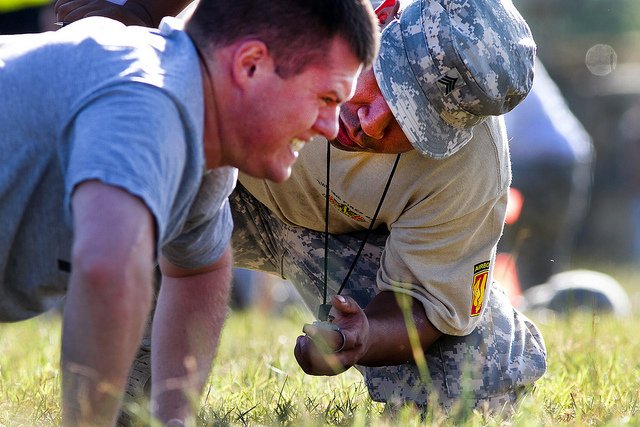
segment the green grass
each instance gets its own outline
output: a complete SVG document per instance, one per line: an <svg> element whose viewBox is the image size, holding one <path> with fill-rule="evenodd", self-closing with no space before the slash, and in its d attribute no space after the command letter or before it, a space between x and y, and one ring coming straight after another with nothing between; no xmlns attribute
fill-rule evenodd
<svg viewBox="0 0 640 427"><path fill-rule="evenodd" d="M621 320L584 314L565 319L534 319L543 332L549 353L548 373L540 380L533 396L525 400L519 412L507 420L493 419L476 412L464 419L447 417L436 409L422 418L411 408L390 408L370 400L358 372L352 369L336 377L312 377L303 374L295 361L292 350L303 323L311 320L302 312L290 308L283 316L270 316L258 310L230 315L221 338L221 345L205 394L198 402L202 423L207 426L246 425L263 426L403 426L422 425L445 426L462 424L467 426L498 425L538 426L573 425L640 425L640 315ZM60 320L57 316L44 316L30 321L0 326L0 426L57 426L60 422L59 350ZM604 270L619 280L631 295L634 312L639 312L640 271L635 268L617 269L617 274ZM132 405L132 410L145 417L145 406Z"/></svg>

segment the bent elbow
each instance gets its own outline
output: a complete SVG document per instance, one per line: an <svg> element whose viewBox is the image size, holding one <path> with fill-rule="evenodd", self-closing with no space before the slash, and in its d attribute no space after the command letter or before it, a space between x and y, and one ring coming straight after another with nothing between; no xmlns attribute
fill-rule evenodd
<svg viewBox="0 0 640 427"><path fill-rule="evenodd" d="M70 286L81 286L83 292L93 303L108 304L112 302L119 304L125 304L132 302L150 304L152 292L152 262L142 262L135 258L122 261L114 257L102 256L87 253L80 249L74 251L72 265L72 278Z"/></svg>

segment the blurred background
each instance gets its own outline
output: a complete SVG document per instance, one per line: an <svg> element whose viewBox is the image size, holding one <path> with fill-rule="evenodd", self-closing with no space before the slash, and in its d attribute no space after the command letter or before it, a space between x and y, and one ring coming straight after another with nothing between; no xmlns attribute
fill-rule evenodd
<svg viewBox="0 0 640 427"><path fill-rule="evenodd" d="M640 0L514 0L514 3L529 23L538 47L538 56L557 85L571 110L591 136L595 152L590 202L583 223L577 233L573 257L600 262L640 262Z"/></svg>

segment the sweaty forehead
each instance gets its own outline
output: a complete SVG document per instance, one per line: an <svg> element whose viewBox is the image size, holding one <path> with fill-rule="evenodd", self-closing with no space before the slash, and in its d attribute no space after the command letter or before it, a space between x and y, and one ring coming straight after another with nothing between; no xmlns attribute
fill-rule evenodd
<svg viewBox="0 0 640 427"><path fill-rule="evenodd" d="M379 85L377 80L377 76L376 76L372 67L362 72L359 77L357 84L358 90L366 90L370 92L380 92Z"/></svg>
<svg viewBox="0 0 640 427"><path fill-rule="evenodd" d="M326 76L317 83L323 85L337 94L343 100L349 97L356 86L358 77L362 75L362 65L354 55L350 51L341 39L335 39L332 44L331 52L323 63L319 64L318 71Z"/></svg>

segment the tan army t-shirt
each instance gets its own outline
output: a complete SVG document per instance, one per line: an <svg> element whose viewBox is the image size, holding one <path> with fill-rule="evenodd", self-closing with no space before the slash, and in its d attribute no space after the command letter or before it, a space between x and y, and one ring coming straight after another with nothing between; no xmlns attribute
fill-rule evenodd
<svg viewBox="0 0 640 427"><path fill-rule="evenodd" d="M501 234L505 216L510 173L508 146L502 118L490 118L474 129L474 137L460 151L446 159L435 160L422 156L415 150L402 154L392 182L377 219L376 226L385 225L390 232L377 276L377 283L381 290L398 290L409 293L423 303L429 320L444 334L465 335L471 332L485 307L484 292L491 281L497 241ZM343 233L368 229L397 155L346 152L331 147L331 163L329 233ZM293 168L291 179L277 184L240 175L239 182L287 224L321 231L325 228L326 139L318 138L305 146Z"/></svg>

